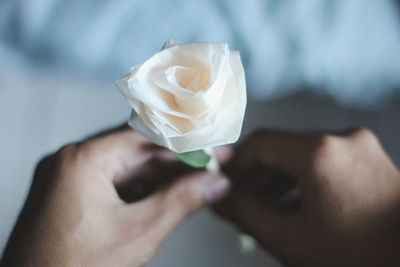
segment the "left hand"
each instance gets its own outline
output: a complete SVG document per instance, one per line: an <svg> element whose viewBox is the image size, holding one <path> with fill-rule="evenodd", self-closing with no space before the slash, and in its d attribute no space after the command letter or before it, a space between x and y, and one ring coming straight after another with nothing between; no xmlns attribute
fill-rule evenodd
<svg viewBox="0 0 400 267"><path fill-rule="evenodd" d="M127 203L120 198L116 187L125 192L125 198L129 197L123 187L146 163L166 152L150 150L151 144L129 128L123 128L85 141L65 146L56 153L45 158L37 167L30 194L6 249L1 266L42 266L139 266L149 261L155 254L161 243L172 230L190 214L208 202L213 202L222 196L230 184L218 173L213 174L202 171L183 175L169 186L160 191L137 202ZM149 166L161 176L169 175L155 166Z"/></svg>

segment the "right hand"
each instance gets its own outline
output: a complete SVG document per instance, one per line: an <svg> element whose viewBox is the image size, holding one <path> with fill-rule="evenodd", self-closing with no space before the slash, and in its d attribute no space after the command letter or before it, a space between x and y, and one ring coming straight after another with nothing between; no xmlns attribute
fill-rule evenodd
<svg viewBox="0 0 400 267"><path fill-rule="evenodd" d="M261 245L290 266L400 266L400 175L398 170L386 154L375 135L368 130L362 129L343 135L311 135L272 131L264 131L251 138L237 151L233 166L229 170L237 179L229 195L217 208L218 212L236 224L244 231L255 237ZM285 212L272 206L268 199L257 194L250 187L260 192L262 184L272 184L286 180L288 176L296 185L300 192L297 209ZM255 169L255 165L264 167L263 176Z"/></svg>

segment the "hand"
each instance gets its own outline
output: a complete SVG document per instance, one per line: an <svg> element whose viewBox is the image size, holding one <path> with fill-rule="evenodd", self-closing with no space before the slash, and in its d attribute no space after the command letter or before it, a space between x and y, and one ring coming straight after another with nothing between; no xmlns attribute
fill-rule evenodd
<svg viewBox="0 0 400 267"><path fill-rule="evenodd" d="M29 197L8 244L1 266L42 266L139 266L149 261L154 255L163 240L184 218L207 202L212 202L220 198L230 184L218 174L199 172L186 174L162 190L137 202L127 203L119 198L116 187L124 191L122 187L148 162L157 157L162 158L166 151L154 150L146 140L127 127L79 143L68 145L53 155L46 158L38 165ZM159 176L168 174L158 172ZM158 166L151 166L154 170Z"/></svg>
<svg viewBox="0 0 400 267"><path fill-rule="evenodd" d="M306 135L284 132L264 131L250 138L238 151L230 172L237 177L229 195L218 207L218 211L224 216L235 223L244 231L255 237L263 247L270 251L289 266L400 266L400 173L383 150L376 136L365 128L341 135ZM291 190L289 194L276 194L283 191L282 187ZM264 169L260 173L260 165Z"/></svg>

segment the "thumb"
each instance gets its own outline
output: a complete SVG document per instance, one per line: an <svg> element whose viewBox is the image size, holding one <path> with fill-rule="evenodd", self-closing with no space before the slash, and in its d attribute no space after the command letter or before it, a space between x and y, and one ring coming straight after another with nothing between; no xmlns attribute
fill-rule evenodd
<svg viewBox="0 0 400 267"><path fill-rule="evenodd" d="M160 224L157 228L163 231L162 235L164 236L170 232L190 214L204 205L210 203L214 203L223 197L228 190L230 186L229 180L219 173L212 173L203 171L183 176L170 186L162 191L159 192L143 202L142 205L152 208L152 212L157 214L152 214L151 218L157 218L156 224Z"/></svg>

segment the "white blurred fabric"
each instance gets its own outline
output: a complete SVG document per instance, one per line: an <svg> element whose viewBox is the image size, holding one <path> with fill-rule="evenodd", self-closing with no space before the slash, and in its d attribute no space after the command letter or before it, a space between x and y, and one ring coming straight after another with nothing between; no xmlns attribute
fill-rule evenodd
<svg viewBox="0 0 400 267"><path fill-rule="evenodd" d="M183 42L203 40L208 41L223 41L240 50L245 64L251 97L258 99L268 99L288 94L302 88L309 88L332 96L341 102L362 106L377 105L400 91L400 15L399 0L248 0L244 1L212 0L195 1L189 0L151 1L111 0L1 0L0 5L0 64L40 64L61 69L67 72L86 73L110 81L115 80L133 65L140 63L159 49L161 44L168 38Z"/></svg>

